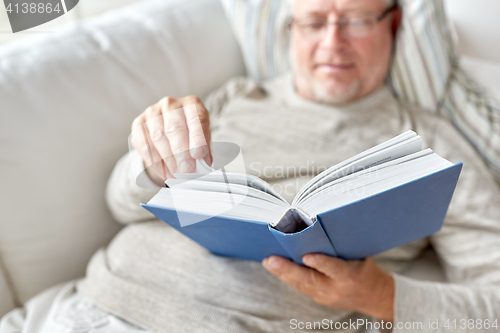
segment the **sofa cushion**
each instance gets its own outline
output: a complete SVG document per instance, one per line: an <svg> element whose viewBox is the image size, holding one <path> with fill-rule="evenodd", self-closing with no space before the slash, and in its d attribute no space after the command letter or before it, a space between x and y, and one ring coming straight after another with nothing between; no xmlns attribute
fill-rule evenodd
<svg viewBox="0 0 500 333"><path fill-rule="evenodd" d="M1 198L0 251L19 300L23 302L46 287L84 275L86 264L96 249L107 244L120 227L112 218L106 206L104 196L106 183L116 161L129 150L127 140L133 118L166 95L177 97L190 94L204 96L233 76L245 74L245 70L239 49L218 0L154 0L139 3L69 27L44 37L38 35L8 44L0 50L0 107L2 114L0 124L0 149L2 156L0 167Z"/></svg>
<svg viewBox="0 0 500 333"><path fill-rule="evenodd" d="M500 2L495 0L477 0L473 1L467 0L444 0L447 14L455 29L458 40L458 46L461 54L472 57L486 60L493 62L500 63L500 36L498 33L498 14L500 11Z"/></svg>

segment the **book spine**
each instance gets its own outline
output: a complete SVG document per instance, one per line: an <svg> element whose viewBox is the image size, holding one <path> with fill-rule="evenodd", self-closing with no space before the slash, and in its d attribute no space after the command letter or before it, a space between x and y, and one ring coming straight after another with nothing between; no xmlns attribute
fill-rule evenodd
<svg viewBox="0 0 500 333"><path fill-rule="evenodd" d="M289 255L291 259L298 263L303 264L302 258L305 254L312 253L321 253L336 257L337 255L334 248L322 227L318 221L315 221L312 225L299 232L293 233L284 233L270 226L268 228Z"/></svg>

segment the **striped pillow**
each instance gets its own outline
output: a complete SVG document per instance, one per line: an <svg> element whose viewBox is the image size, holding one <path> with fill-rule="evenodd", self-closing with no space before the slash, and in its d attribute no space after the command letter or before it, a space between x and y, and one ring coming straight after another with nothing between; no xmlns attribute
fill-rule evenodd
<svg viewBox="0 0 500 333"><path fill-rule="evenodd" d="M437 108L442 115L449 119L455 126L474 147L483 158L491 170L496 179L500 184L500 102L494 97L483 87L473 80L465 73L463 69L457 67L451 73L445 93L442 97L440 103Z"/></svg>
<svg viewBox="0 0 500 333"><path fill-rule="evenodd" d="M288 51L290 35L287 26L287 21L291 14L291 9L288 5L288 0L221 0L227 16L242 50L243 55L248 74L255 79L259 81L271 79L288 71L290 67L288 55Z"/></svg>
<svg viewBox="0 0 500 333"><path fill-rule="evenodd" d="M442 0L399 0L404 13L401 28L398 34L395 54L389 76L389 81L395 94L399 98L447 117L455 126L472 144L491 168L496 178L500 181L500 114L499 103L466 75L459 66L459 56L453 36L444 8ZM290 36L287 27L287 20L291 12L288 0L221 0L226 13L241 47L249 75L259 81L271 79L284 73L290 69L288 50Z"/></svg>

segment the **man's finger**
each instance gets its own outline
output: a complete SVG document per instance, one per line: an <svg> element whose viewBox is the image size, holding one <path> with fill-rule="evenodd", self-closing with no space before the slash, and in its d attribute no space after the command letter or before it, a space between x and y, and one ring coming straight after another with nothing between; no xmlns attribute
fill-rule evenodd
<svg viewBox="0 0 500 333"><path fill-rule="evenodd" d="M318 253L303 255L303 261L306 266L313 268L334 280L339 280L348 277L352 273L353 267L357 262L348 262L344 260L323 254Z"/></svg>
<svg viewBox="0 0 500 333"><path fill-rule="evenodd" d="M295 288L300 292L311 296L315 296L331 288L331 282L327 276L313 269L299 265L282 257L276 256L272 256L263 260L263 266L282 281Z"/></svg>
<svg viewBox="0 0 500 333"><path fill-rule="evenodd" d="M139 152L143 159L145 165L148 166L154 162L153 157L150 151L143 125L144 123L144 119L142 116L135 119L133 123L132 128L130 139L131 145Z"/></svg>
<svg viewBox="0 0 500 333"><path fill-rule="evenodd" d="M189 148L189 135L183 108L170 111L162 109L163 113L165 133L170 145L171 150L175 159L177 167L177 172L184 173L194 172L195 166L194 160L191 158Z"/></svg>
<svg viewBox="0 0 500 333"><path fill-rule="evenodd" d="M196 109L201 106L194 104L190 105L184 106L184 112L189 133L189 142L190 152L193 159L198 159L203 158L209 155L209 150L208 141L205 135L203 126L202 122L202 118L199 114L205 111Z"/></svg>
<svg viewBox="0 0 500 333"><path fill-rule="evenodd" d="M150 118L145 122L144 127L146 130L146 139L149 143L149 145L157 151L159 155L166 165L169 170L169 173L173 174L177 168L174 156L164 130L164 122L163 117L160 113L160 115ZM161 160L155 160L155 162L159 162Z"/></svg>
<svg viewBox="0 0 500 333"><path fill-rule="evenodd" d="M143 119L138 120L140 121L135 122L135 126L133 126L131 137L131 144L139 153L143 159L144 165L150 177L154 177L155 183L161 179L163 181L167 178L173 178L167 167L162 167L162 159L161 157L155 148L150 142L148 132Z"/></svg>
<svg viewBox="0 0 500 333"><path fill-rule="evenodd" d="M150 165L149 164L146 168L149 174L149 171L152 171L156 177L161 179L162 184L165 180L175 178L169 170L167 164L166 166L165 160L161 158L161 157L154 147L151 147L151 151L154 158L154 164Z"/></svg>

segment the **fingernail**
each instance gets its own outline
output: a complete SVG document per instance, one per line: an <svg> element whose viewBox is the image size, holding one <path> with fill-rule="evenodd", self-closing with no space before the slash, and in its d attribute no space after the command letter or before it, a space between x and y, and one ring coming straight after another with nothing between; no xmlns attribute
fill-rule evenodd
<svg viewBox="0 0 500 333"><path fill-rule="evenodd" d="M191 163L187 161L182 161L179 168L180 173L187 173L191 171Z"/></svg>
<svg viewBox="0 0 500 333"><path fill-rule="evenodd" d="M191 150L191 156L194 158L200 158L204 156L206 152L206 150L205 146L199 146L201 147L196 147L192 149Z"/></svg>
<svg viewBox="0 0 500 333"><path fill-rule="evenodd" d="M278 269L281 265L281 260L277 258L273 257L272 257L265 259L263 263L266 268L273 270Z"/></svg>
<svg viewBox="0 0 500 333"><path fill-rule="evenodd" d="M306 255L308 256L304 256L303 261L306 265L312 265L316 264L317 260L316 256L312 255Z"/></svg>

